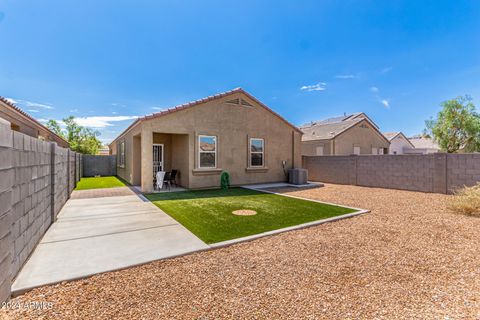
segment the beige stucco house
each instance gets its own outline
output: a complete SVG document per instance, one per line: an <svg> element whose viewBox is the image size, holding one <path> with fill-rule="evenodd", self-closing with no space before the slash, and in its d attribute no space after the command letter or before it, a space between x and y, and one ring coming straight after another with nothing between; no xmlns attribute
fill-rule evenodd
<svg viewBox="0 0 480 320"><path fill-rule="evenodd" d="M380 132L378 127L368 116L363 113L352 114L336 117L310 123L299 127L304 132L302 139L301 154L306 156L327 155L375 154L388 154L390 143L388 139Z"/></svg>
<svg viewBox="0 0 480 320"><path fill-rule="evenodd" d="M47 141L56 142L60 147L68 148L69 144L67 141L50 130L45 126L11 102L5 98L0 96L0 118L6 120L10 123L10 127L13 131L17 131L32 137Z"/></svg>
<svg viewBox="0 0 480 320"><path fill-rule="evenodd" d="M117 154L117 175L134 185L139 185L144 193L153 191L153 177L157 171L169 171L174 169L179 171L178 184L187 188L207 188L220 186L221 171L227 171L230 175L232 185L238 185L285 181L287 178L285 173L289 168L301 166L300 142L302 134L300 130L288 122L261 102L241 88L233 90L188 103L157 113L139 118L134 122L109 145L112 154Z"/></svg>
<svg viewBox="0 0 480 320"><path fill-rule="evenodd" d="M414 153L415 146L411 143L409 139L401 132L385 132L387 133L383 133L383 134L390 142L389 154L396 154L400 155L401 154Z"/></svg>

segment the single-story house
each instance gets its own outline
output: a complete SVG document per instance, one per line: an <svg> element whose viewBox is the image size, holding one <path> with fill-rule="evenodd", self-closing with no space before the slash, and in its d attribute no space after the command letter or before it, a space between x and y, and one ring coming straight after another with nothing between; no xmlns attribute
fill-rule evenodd
<svg viewBox="0 0 480 320"><path fill-rule="evenodd" d="M50 130L45 126L5 98L0 96L0 118L4 119L10 123L10 126L13 131L17 131L32 137L48 141L56 142L59 147L69 148L69 143L64 139Z"/></svg>
<svg viewBox="0 0 480 320"><path fill-rule="evenodd" d="M441 152L441 149L437 142L431 138L423 135L415 135L417 136L410 137L409 140L414 146L414 149L410 149L405 151L405 153L412 154L427 154Z"/></svg>
<svg viewBox="0 0 480 320"><path fill-rule="evenodd" d="M117 154L117 175L134 185L139 185L144 193L153 191L154 174L159 171L179 170L178 184L186 188L202 188L219 187L222 170L230 173L231 185L238 185L286 181L286 173L288 169L301 166L300 144L302 132L253 96L242 89L238 88L233 90L177 106L173 108L146 116L137 119L109 145L112 154Z"/></svg>
<svg viewBox="0 0 480 320"><path fill-rule="evenodd" d="M301 153L306 156L325 155L375 154L388 154L390 143L388 139L380 132L378 127L365 113L355 113L353 114L340 116L310 123L299 127L303 131Z"/></svg>
<svg viewBox="0 0 480 320"><path fill-rule="evenodd" d="M405 135L401 132L386 132L388 133L383 133L383 134L390 142L389 154L398 154L413 153L408 151L410 151L415 148L415 147Z"/></svg>

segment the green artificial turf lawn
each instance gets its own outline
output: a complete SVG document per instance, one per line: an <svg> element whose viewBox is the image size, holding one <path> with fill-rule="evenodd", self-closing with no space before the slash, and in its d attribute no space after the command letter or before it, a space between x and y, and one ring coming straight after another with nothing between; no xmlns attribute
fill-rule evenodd
<svg viewBox="0 0 480 320"><path fill-rule="evenodd" d="M355 210L347 208L256 191L240 188L232 188L228 190L205 190L149 194L145 196L161 209L187 228L206 243L214 243L296 225L317 220L354 212ZM258 214L251 216L239 216L232 214L232 211L242 209L256 210Z"/></svg>
<svg viewBox="0 0 480 320"><path fill-rule="evenodd" d="M83 178L79 181L75 190L82 190L102 188L106 188L121 187L126 185L123 181L118 178L114 176L106 176L104 177L89 177Z"/></svg>

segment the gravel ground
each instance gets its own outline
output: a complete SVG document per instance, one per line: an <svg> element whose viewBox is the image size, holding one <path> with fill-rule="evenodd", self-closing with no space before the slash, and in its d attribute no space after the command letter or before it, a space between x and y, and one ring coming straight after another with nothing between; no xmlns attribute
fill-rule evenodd
<svg viewBox="0 0 480 320"><path fill-rule="evenodd" d="M40 288L12 300L13 304L35 301L53 302L53 308L44 310L21 309L0 313L0 317L47 319L160 319L164 318L181 319L255 318L262 319L369 319L374 318L399 319L480 319L480 219L452 213L445 208L449 196L413 192L328 184L323 188L308 190L282 190L290 194L369 209L371 213L353 218L269 237L220 249L164 261L160 261L125 270L98 275L84 280Z"/></svg>

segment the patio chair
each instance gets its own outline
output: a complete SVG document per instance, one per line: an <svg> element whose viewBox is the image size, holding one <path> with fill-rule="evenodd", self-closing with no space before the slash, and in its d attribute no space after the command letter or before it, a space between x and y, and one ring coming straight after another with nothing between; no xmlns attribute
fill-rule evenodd
<svg viewBox="0 0 480 320"><path fill-rule="evenodd" d="M171 172L165 172L164 178L162 183L167 185L169 190L171 189Z"/></svg>
<svg viewBox="0 0 480 320"><path fill-rule="evenodd" d="M154 186L156 186L157 189L162 189L166 173L163 171L158 171L156 174L156 180Z"/></svg>
<svg viewBox="0 0 480 320"><path fill-rule="evenodd" d="M177 187L176 180L176 176L178 172L178 170L175 170L175 169L171 171L170 179L170 183L171 183L176 187Z"/></svg>

